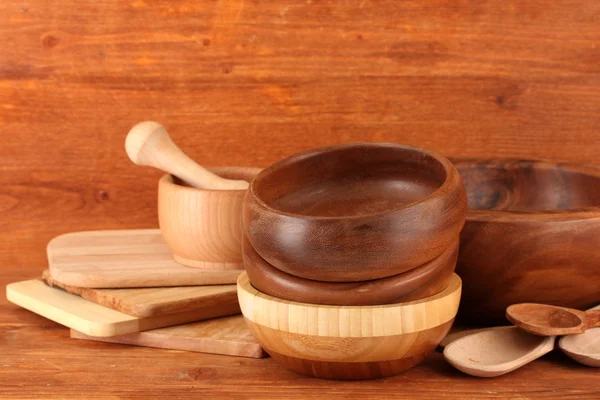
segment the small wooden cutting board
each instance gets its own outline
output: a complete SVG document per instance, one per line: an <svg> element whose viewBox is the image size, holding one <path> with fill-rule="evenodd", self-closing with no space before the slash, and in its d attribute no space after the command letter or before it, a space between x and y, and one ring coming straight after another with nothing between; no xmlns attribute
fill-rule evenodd
<svg viewBox="0 0 600 400"><path fill-rule="evenodd" d="M102 289L82 288L63 284L54 279L46 269L42 276L43 281L48 285L59 288L99 304L136 317L146 317L191 311L196 311L201 314L210 309L219 308L225 310L229 315L239 311L236 285L191 286L175 287L116 289Z"/></svg>
<svg viewBox="0 0 600 400"><path fill-rule="evenodd" d="M267 357L265 353L251 333L241 315L237 315L199 322L113 337L107 338L92 337L71 329L71 338L150 347L207 353L257 358Z"/></svg>
<svg viewBox="0 0 600 400"><path fill-rule="evenodd" d="M59 236L51 240L47 247L47 253L51 275L57 281L67 285L91 288L113 288L183 286L228 284L235 284L242 270L207 270L183 266L175 261L158 228L145 230L115 230L76 232Z"/></svg>
<svg viewBox="0 0 600 400"><path fill-rule="evenodd" d="M48 286L42 280L29 280L9 284L6 288L7 299L15 304L56 322L91 336L109 337L187 323L239 313L239 304L229 304L223 307L217 305L200 310L194 310L153 316L141 318L128 315L59 289Z"/></svg>

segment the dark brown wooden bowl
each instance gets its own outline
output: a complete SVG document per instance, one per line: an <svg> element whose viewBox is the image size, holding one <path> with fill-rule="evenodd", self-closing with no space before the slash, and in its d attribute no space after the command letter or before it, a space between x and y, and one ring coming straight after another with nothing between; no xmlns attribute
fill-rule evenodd
<svg viewBox="0 0 600 400"><path fill-rule="evenodd" d="M355 306L380 305L418 300L441 292L448 286L454 271L458 254L458 239L453 243L439 256L425 264L406 272L389 277L369 281L355 282L326 282L304 279L286 273L275 268L265 261L252 247L246 236L242 242L243 262L251 284L258 290L264 293L284 300L323 305Z"/></svg>
<svg viewBox="0 0 600 400"><path fill-rule="evenodd" d="M461 236L460 253L456 272L464 281L462 302L459 317L472 323L493 324L505 322L505 308L511 304L527 302L543 303L580 309L586 309L600 302L600 168L521 160L482 161L478 160L454 160L466 186L470 210Z"/></svg>
<svg viewBox="0 0 600 400"><path fill-rule="evenodd" d="M289 274L308 279L337 282L372 280L396 275L422 265L440 255L457 237L463 225L467 207L465 190L458 173L452 164L445 158L425 150L392 144L361 143L339 145L317 149L291 156L261 171L250 185L244 204L244 226L252 246L272 266Z"/></svg>

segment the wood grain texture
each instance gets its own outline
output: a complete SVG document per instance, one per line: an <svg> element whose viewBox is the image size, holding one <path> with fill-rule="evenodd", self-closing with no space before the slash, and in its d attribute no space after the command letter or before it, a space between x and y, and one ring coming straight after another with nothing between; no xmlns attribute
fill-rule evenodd
<svg viewBox="0 0 600 400"><path fill-rule="evenodd" d="M473 324L501 324L505 322L505 309L512 304L533 302L582 309L588 308L600 302L600 251L600 168L558 163L508 159L486 160L454 160L465 184L470 205L466 223L461 233L460 251L456 271L464 281L464 294L458 318Z"/></svg>
<svg viewBox="0 0 600 400"><path fill-rule="evenodd" d="M145 121L137 124L128 132L125 142L125 149L129 158L134 164L154 167L181 180L184 185L195 188L206 190L246 190L249 184L248 180L233 180L222 177L206 169L190 158L174 143L163 125L153 121Z"/></svg>
<svg viewBox="0 0 600 400"><path fill-rule="evenodd" d="M293 302L279 299L257 291L250 283L247 274L243 273L238 279L238 297L242 313L245 318L262 326L277 330L296 334L346 338L379 337L417 332L435 327L454 319L460 299L462 282L456 273L445 290L430 297L409 302L376 306L330 306Z"/></svg>
<svg viewBox="0 0 600 400"><path fill-rule="evenodd" d="M559 346L562 351L571 358L581 364L592 367L600 367L600 329L591 329L582 334L565 336L563 336L559 341Z"/></svg>
<svg viewBox="0 0 600 400"><path fill-rule="evenodd" d="M94 229L157 228L156 186L161 173L135 169L121 149L125 134L134 123L151 117L164 123L173 133L174 139L191 157L208 165L266 166L291 153L317 146L350 141L392 141L429 147L448 156L544 158L589 163L597 162L600 120L599 5L595 0L568 0L553 2L514 0L399 2L322 2L178 1L25 1L0 3L0 133L3 139L0 148L0 285L38 276L46 262L45 245L57 234ZM507 376L483 383L452 369L438 353L398 377L372 382L330 382L301 377L278 366L273 360L250 360L68 340L65 328L8 303L0 296L1 397L44 398L144 399L157 396L192 399L202 396L225 398L295 398L428 399L440 397L470 399L538 398L543 399L597 399L600 395L597 371L578 365L557 351Z"/></svg>
<svg viewBox="0 0 600 400"><path fill-rule="evenodd" d="M404 400L428 400L433 398L493 400L520 397L548 400L571 399L593 400L600 396L600 383L597 378L597 370L576 363L560 352L554 352L508 375L483 382L457 371L444 360L441 353L433 353L417 366L395 377L380 380L361 382L328 381L304 377L283 368L270 358L260 360L130 346L69 339L69 329L7 302L4 296L0 296L0 348L3 368L0 368L0 398L12 399L25 397L44 399L85 398L102 400L127 399L146 399L157 395L183 399L197 399L200 392L208 398L262 399L266 396L281 399L320 399L324 397L335 399L379 399L383 397ZM11 267L0 269L0 285L4 286L17 276L24 273L37 274L42 268L26 270Z"/></svg>
<svg viewBox="0 0 600 400"><path fill-rule="evenodd" d="M471 328L467 326L454 324L449 332L440 343L438 347L442 349L454 341L463 337L476 333L489 330L506 328L506 326L487 327L481 328Z"/></svg>
<svg viewBox="0 0 600 400"><path fill-rule="evenodd" d="M47 285L59 288L103 306L116 310L131 316L142 317L158 316L168 314L196 311L200 314L205 314L209 309L211 313L220 308L227 315L236 310L237 300L236 285L189 286L183 287L137 288L123 289L103 289L83 288L62 284L53 279L46 269L41 278Z"/></svg>
<svg viewBox="0 0 600 400"><path fill-rule="evenodd" d="M123 229L117 230L75 232L61 235L51 240L47 247L49 269L54 280L65 285L93 288L125 288L230 284L235 283L242 270L209 270L187 267L175 262L171 251L167 246L159 229L151 229L133 230Z"/></svg>
<svg viewBox="0 0 600 400"><path fill-rule="evenodd" d="M402 335L402 339L397 337L373 338L366 344L364 339L359 341L360 343L347 343L351 346L355 346L362 351L370 352L373 348L381 351L377 356L385 354L384 358L365 361L320 360L316 358L307 357L306 354L288 351L284 353L280 353L270 340L263 341L267 337L272 339L280 335L282 331L268 332L274 330L249 322L252 332L259 337L261 342L271 357L287 368L300 374L324 379L343 380L365 380L389 377L399 374L419 364L433 351L441 339L445 336L453 322L452 320L436 327L412 334ZM284 342L298 343L298 339L280 338ZM337 342L330 343L329 346L340 346L339 337ZM324 343L323 348L328 347Z"/></svg>
<svg viewBox="0 0 600 400"><path fill-rule="evenodd" d="M240 308L237 304L220 307L213 307L201 310L184 311L176 313L151 316L140 318L124 314L120 312L58 289L45 285L40 279L10 283L6 288L7 299L13 303L58 323L91 336L107 337L115 336L197 321L238 313Z"/></svg>
<svg viewBox="0 0 600 400"><path fill-rule="evenodd" d="M574 360L582 364L593 367L600 367L600 328L595 329L590 329L581 334L564 336L558 341L558 346L563 352ZM600 305L586 311L600 311Z"/></svg>
<svg viewBox="0 0 600 400"><path fill-rule="evenodd" d="M159 182L158 197L158 213L160 230L176 261L187 266L205 269L243 269L241 243L243 233L242 218L242 205L247 190L203 190L187 186L177 178L166 174ZM223 167L210 169L219 177L251 181L260 169L239 167Z"/></svg>
<svg viewBox="0 0 600 400"><path fill-rule="evenodd" d="M0 265L39 266L45 262L44 245L59 233L95 229L157 227L156 186L160 173L132 167L122 147L126 132L137 122L152 118L164 124L185 153L207 165L265 166L294 152L328 144L355 141L389 141L428 147L447 156L547 158L592 163L597 161L600 119L600 29L597 24L600 8L595 0L566 0L549 8L544 1L505 0L407 2L386 1L362 3L278 1L267 4L244 1L226 2L184 0L176 5L163 2L66 1L59 3L26 0L0 4L0 98L4 99L0 108L0 172L2 236L0 240Z"/></svg>
<svg viewBox="0 0 600 400"><path fill-rule="evenodd" d="M509 306L506 311L506 316L509 321L523 330L535 335L546 336L559 336L584 333L589 328L600 327L600 310L583 311L573 309L542 304L530 303L522 303Z"/></svg>
<svg viewBox="0 0 600 400"><path fill-rule="evenodd" d="M398 374L418 364L433 351L448 332L454 320L460 299L461 280L455 274L445 291L430 297L410 302L375 306L329 306L292 302L269 296L256 290L249 282L248 277L244 272L238 280L238 295L241 309L250 329L265 351L285 367L301 374L319 378L342 380L358 380L382 378Z"/></svg>
<svg viewBox="0 0 600 400"><path fill-rule="evenodd" d="M457 170L447 158L424 149L390 143L351 143L318 148L292 155L262 170L250 184L243 206L243 219L245 233L256 252L272 266L289 274L306 279L331 282L357 282L384 278L403 273L423 265L439 256L456 241L464 224L467 211L467 199L465 189Z"/></svg>
<svg viewBox="0 0 600 400"><path fill-rule="evenodd" d="M248 328L244 319L241 315L237 315L170 327L112 337L101 338L89 336L74 330L69 331L71 338L150 347L235 356L255 358L262 358L266 355Z"/></svg>
<svg viewBox="0 0 600 400"><path fill-rule="evenodd" d="M555 336L542 337L528 333L515 326L499 327L476 332L453 341L444 348L444 358L456 368L465 373L477 377L488 378L500 376L513 371L543 356L553 350L555 346Z"/></svg>
<svg viewBox="0 0 600 400"><path fill-rule="evenodd" d="M304 303L324 305L337 305L352 306L389 304L416 300L436 294L445 289L452 280L458 254L458 240L438 257L424 265L403 273L382 279L358 282L324 282L300 278L283 272L267 263L253 248L245 235L242 244L242 251L245 269L252 286L261 292L280 299Z"/></svg>

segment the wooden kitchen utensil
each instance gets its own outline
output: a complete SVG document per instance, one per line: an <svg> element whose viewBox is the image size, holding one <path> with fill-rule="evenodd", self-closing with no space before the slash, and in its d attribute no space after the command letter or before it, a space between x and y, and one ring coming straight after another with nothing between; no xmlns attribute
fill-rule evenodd
<svg viewBox="0 0 600 400"><path fill-rule="evenodd" d="M464 292L458 317L461 322L477 324L504 324L506 308L512 304L528 302L548 304L579 309L587 309L600 302L598 286L600 279L600 168L526 160L453 160L465 184L469 203L467 221L461 233L460 250L456 271L464 281Z"/></svg>
<svg viewBox="0 0 600 400"><path fill-rule="evenodd" d="M228 305L225 310L218 306L206 308L202 311L196 310L140 318L128 315L59 289L48 286L40 280L31 280L13 283L6 286L7 299L13 303L58 323L91 336L115 336L208 319L237 313L239 309Z"/></svg>
<svg viewBox="0 0 600 400"><path fill-rule="evenodd" d="M236 289L235 285L192 286L180 287L105 289L81 288L63 284L54 280L47 269L42 276L43 281L50 286L56 287L99 304L136 317L145 317L192 311L196 311L201 315L206 314L208 309L217 308L222 310L224 316L239 312ZM211 309L211 313L217 311Z"/></svg>
<svg viewBox="0 0 600 400"><path fill-rule="evenodd" d="M261 171L251 183L244 205L244 220L245 230L254 249L272 266L289 274L308 279L333 282L374 280L399 274L420 266L443 253L457 239L466 215L467 205L464 187L456 169L447 159L428 151L394 144L370 143L356 143L326 147L297 154L280 161Z"/></svg>
<svg viewBox="0 0 600 400"><path fill-rule="evenodd" d="M466 328L458 327L454 325L448 334L440 343L438 347L442 349L446 347L451 343L463 337L471 335L477 333L490 330L500 329L513 326L500 326L496 327L476 328L475 329L471 328Z"/></svg>
<svg viewBox="0 0 600 400"><path fill-rule="evenodd" d="M250 283L246 274L242 274L238 280L238 295L242 312L251 330L259 342L275 361L295 372L320 378L357 380L378 378L397 374L419 363L432 352L449 330L456 314L460 298L461 284L460 278L455 274L447 289L433 296L410 302L378 306L325 306L281 300L257 291Z"/></svg>
<svg viewBox="0 0 600 400"><path fill-rule="evenodd" d="M581 334L569 335L562 337L559 341L559 348L567 355L574 360L582 364L593 367L600 367L600 328L592 328Z"/></svg>
<svg viewBox="0 0 600 400"><path fill-rule="evenodd" d="M61 284L79 287L96 288L128 288L230 284L234 284L242 270L207 270L186 267L174 261L172 253L165 243L160 231L155 228L145 230L118 230L94 231L70 233L56 237L46 246L50 272L53 279Z"/></svg>
<svg viewBox="0 0 600 400"><path fill-rule="evenodd" d="M207 353L256 358L266 357L266 353L262 349L250 331L241 315L237 315L198 322L112 337L91 337L75 330L70 331L71 338L140 346Z"/></svg>
<svg viewBox="0 0 600 400"><path fill-rule="evenodd" d="M600 367L600 328L587 329L584 333L564 336L558 341L558 346L563 352L574 360L582 364L592 367ZM587 310L589 311L600 311L600 305Z"/></svg>
<svg viewBox="0 0 600 400"><path fill-rule="evenodd" d="M446 288L452 279L458 252L458 242L449 246L447 250L439 256L424 265L394 276L369 281L355 282L328 282L316 281L297 277L286 273L275 268L265 261L252 247L247 238L244 238L242 248L245 269L252 285L261 292L280 299L306 303L325 305L342 305L349 306L380 305L411 301L431 296L440 292Z"/></svg>
<svg viewBox="0 0 600 400"><path fill-rule="evenodd" d="M553 350L556 337L543 337L530 334L514 326L510 326L485 330L454 340L444 348L444 357L454 367L467 374L479 377L496 377L515 370L544 355Z"/></svg>
<svg viewBox="0 0 600 400"><path fill-rule="evenodd" d="M564 336L558 341L559 348L567 355L574 360L585 365L595 367L600 367L600 328L593 328L585 331L584 333ZM600 305L587 311L600 310Z"/></svg>
<svg viewBox="0 0 600 400"><path fill-rule="evenodd" d="M243 234L242 217L242 206L246 190L204 190L192 188L170 175L166 175L159 181L158 198L158 215L161 232L176 261L187 266L211 269L243 269L241 250L241 239ZM251 181L260 169L240 167L223 167L211 169L221 176L243 178Z"/></svg>
<svg viewBox="0 0 600 400"><path fill-rule="evenodd" d="M529 303L522 303L509 306L506 311L506 316L513 324L526 331L533 334L543 336L556 336L583 333L589 328L600 327L600 310L581 311L574 309L543 304Z"/></svg>
<svg viewBox="0 0 600 400"><path fill-rule="evenodd" d="M146 121L135 125L127 135L125 145L126 151L131 161L138 165L145 165L154 167L173 175L195 188L213 190L244 190L248 188L248 181L227 179L217 175L200 166L186 155L173 143L164 126L156 122Z"/></svg>

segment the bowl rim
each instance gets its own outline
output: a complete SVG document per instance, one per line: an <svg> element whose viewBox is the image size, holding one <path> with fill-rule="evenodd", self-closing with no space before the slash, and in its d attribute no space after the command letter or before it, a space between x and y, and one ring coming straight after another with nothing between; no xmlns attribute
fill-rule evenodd
<svg viewBox="0 0 600 400"><path fill-rule="evenodd" d="M251 284L245 271L238 277L237 284L238 300L244 318L262 326L286 332L312 336L358 338L400 335L428 330L453 320L458 312L462 289L462 280L454 273L452 279L445 290L435 295L412 301L378 306L335 306L301 303L279 299L256 290Z"/></svg>
<svg viewBox="0 0 600 400"><path fill-rule="evenodd" d="M343 220L348 221L371 217L379 217L388 215L427 202L443 197L449 192L456 189L456 180L455 175L458 176L458 182L460 182L460 177L454 165L445 157L435 152L414 146L385 142L352 142L350 143L336 144L312 149L290 155L272 164L260 172L250 184L248 191L248 195L261 207L267 211L279 215L300 220L323 221L339 221ZM355 148L357 147L380 148L390 148L400 150L406 150L427 155L440 164L443 168L446 175L443 183L428 195L418 200L395 208L377 212L335 216L328 216L308 215L289 212L275 208L265 202L257 193L256 188L256 184L267 175L275 170L304 159L337 151Z"/></svg>
<svg viewBox="0 0 600 400"><path fill-rule="evenodd" d="M246 271L240 274L237 280L238 291L242 290L255 297L259 297L267 301L275 303L281 303L290 306L304 307L320 309L351 310L374 310L391 309L405 307L411 307L417 305L422 305L454 295L458 291L462 291L462 279L456 273L452 273L452 277L447 287L442 291L433 295L412 301L378 305L352 306L346 306L326 305L306 303L299 302L281 299L275 297L264 293L255 288L250 282Z"/></svg>
<svg viewBox="0 0 600 400"><path fill-rule="evenodd" d="M181 185L174 182L173 178L178 178L174 175L166 172L159 180L159 184L165 185L176 188L177 190L193 192L199 193L216 192L232 193L245 192L245 190L228 190L208 189L204 189ZM263 170L257 167L235 166L219 166L217 167L204 167L209 171L221 176L222 173L227 171L242 175L254 175L254 177ZM243 180L245 178L238 178Z"/></svg>
<svg viewBox="0 0 600 400"><path fill-rule="evenodd" d="M242 240L242 256L246 273L252 287L259 292L281 300L287 300L275 294L270 294L257 287L252 283L251 278L261 276L263 281L267 281L280 292L295 295L299 292L306 297L306 293L326 292L326 300L330 303L311 303L304 301L295 301L299 303L339 306L343 305L333 303L331 296L340 295L347 297L356 291L370 293L375 289L379 291L383 290L387 293L386 297L391 297L393 292L397 298L396 286L399 280L405 283L410 287L412 282L416 281L421 284L413 288L409 291L404 293L402 297L414 297L410 300L390 301L359 305L363 307L369 305L378 305L405 303L419 299L424 297L415 297L414 292L418 292L435 280L445 273L447 268L452 267L443 286L435 293L431 293L427 298L445 290L448 284L452 281L459 249L459 237L438 256L422 265L402 273L383 278L368 281L342 282L316 281L296 276L280 270L270 264L252 247L247 234L244 234ZM317 289L311 286L311 282L319 284Z"/></svg>
<svg viewBox="0 0 600 400"><path fill-rule="evenodd" d="M507 223L519 221L534 222L557 221L565 221L585 219L596 217L600 217L600 206L594 206L561 210L539 210L525 211L487 210L468 208L467 215L467 221L491 221L501 223ZM563 169L595 177L600 179L600 167L587 164L577 164L565 162L554 162L549 160L520 158L460 158L451 158L451 162L455 165L458 171L460 165L469 165L484 164L488 165L519 164L532 164L533 168L544 169L555 169L559 167Z"/></svg>

